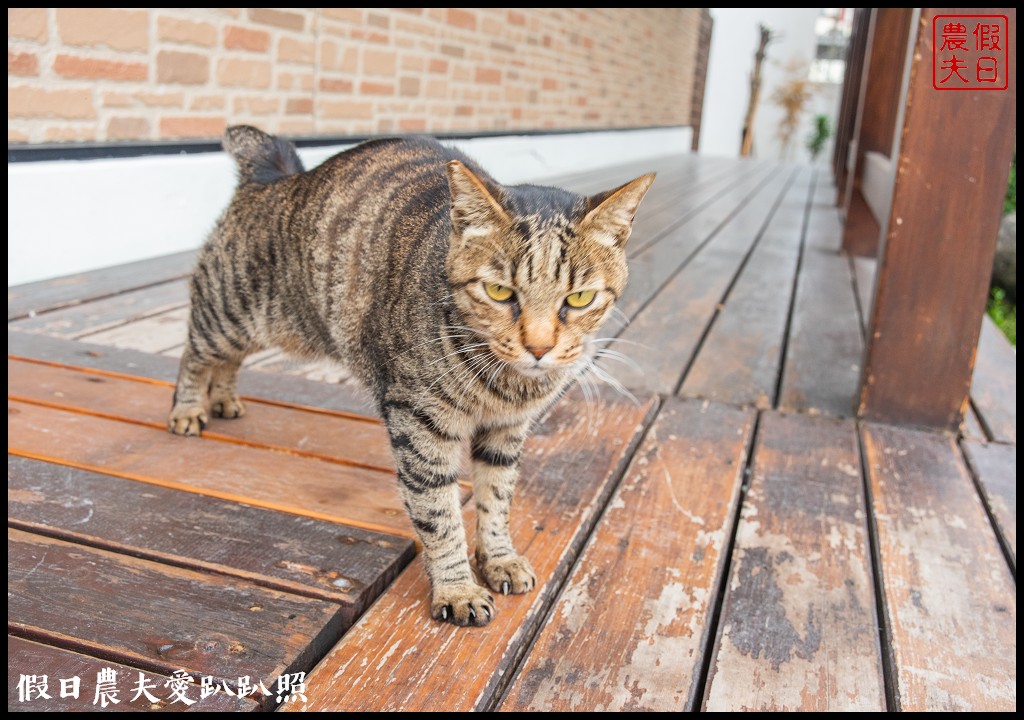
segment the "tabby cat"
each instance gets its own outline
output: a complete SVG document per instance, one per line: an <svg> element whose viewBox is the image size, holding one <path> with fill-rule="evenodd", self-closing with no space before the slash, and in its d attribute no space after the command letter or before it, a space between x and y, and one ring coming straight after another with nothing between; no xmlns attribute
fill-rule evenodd
<svg viewBox="0 0 1024 720"><path fill-rule="evenodd" d="M485 625L495 613L493 596L476 582L468 558L457 485L465 443L470 445L477 520L477 566L484 583L496 593L526 593L537 583L530 563L516 552L509 534L509 513L524 441L533 422L554 403L594 357L593 336L624 289L627 273L624 249L637 207L654 179L653 173L592 197L534 185L502 186L458 151L427 138L381 139L360 144L305 173L293 145L248 126L229 127L223 145L238 163L239 183L232 200L202 249L192 278L189 330L169 420L172 433L198 436L210 417L237 418L245 412L236 390L236 375L245 355L273 346L306 357L328 357L345 363L372 391L390 437L401 496L422 545L431 587L431 616L461 625Z"/></svg>

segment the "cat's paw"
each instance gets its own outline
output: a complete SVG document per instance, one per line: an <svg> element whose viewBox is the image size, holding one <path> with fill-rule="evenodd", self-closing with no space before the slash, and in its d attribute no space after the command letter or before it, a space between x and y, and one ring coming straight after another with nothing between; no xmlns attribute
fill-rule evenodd
<svg viewBox="0 0 1024 720"><path fill-rule="evenodd" d="M245 407L240 398L236 395L221 397L211 396L211 411L214 416L228 419L241 418L245 413Z"/></svg>
<svg viewBox="0 0 1024 720"><path fill-rule="evenodd" d="M474 583L466 583L438 587L433 590L431 601L431 616L436 619L462 626L476 625L475 626L487 625L496 613L493 596L485 589Z"/></svg>
<svg viewBox="0 0 1024 720"><path fill-rule="evenodd" d="M168 422L168 428L173 433L186 436L199 436L208 423L208 416L203 406L189 405L176 405L172 410Z"/></svg>
<svg viewBox="0 0 1024 720"><path fill-rule="evenodd" d="M536 586L536 577L531 565L527 559L520 555L499 559L487 559L479 563L481 573L489 587L496 592L504 594L520 594L528 592Z"/></svg>

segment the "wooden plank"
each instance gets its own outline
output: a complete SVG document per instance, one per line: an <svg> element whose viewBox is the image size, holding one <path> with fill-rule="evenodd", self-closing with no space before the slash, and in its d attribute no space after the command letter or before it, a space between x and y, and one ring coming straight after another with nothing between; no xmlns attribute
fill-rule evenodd
<svg viewBox="0 0 1024 720"><path fill-rule="evenodd" d="M999 224L1016 134L1016 74L1008 72L1008 90L996 92L947 92L934 89L931 67L933 52L933 19L949 9L925 8L915 29L911 51L913 59L896 168L896 181L889 218L883 223L885 233L860 391L858 415L875 421L933 427L956 431L967 403L978 336L989 286ZM965 13L1008 15L1010 28L1015 26L1016 10L977 8ZM1016 67L1016 34L1007 36L1008 68ZM950 168L971 168L970 172L948 172Z"/></svg>
<svg viewBox="0 0 1024 720"><path fill-rule="evenodd" d="M258 399L247 399L246 416L237 420L212 419L204 432L204 439L235 442L376 470L390 474L394 472L389 439L383 426L377 419L300 409L262 402ZM165 429L173 392L172 386L129 376L116 376L8 359L8 397L12 399Z"/></svg>
<svg viewBox="0 0 1024 720"><path fill-rule="evenodd" d="M638 387L664 394L676 393L684 371L703 339L707 325L714 316L744 260L786 188L767 187L761 184L757 195L713 231L709 242L666 283L619 336L625 344L636 343L640 347L633 355L637 366L621 370L622 380L629 387Z"/></svg>
<svg viewBox="0 0 1024 720"><path fill-rule="evenodd" d="M257 447L240 445L199 438L181 438L161 429L8 400L8 453L17 455L253 505L410 537L414 534L398 494L396 483L388 474Z"/></svg>
<svg viewBox="0 0 1024 720"><path fill-rule="evenodd" d="M46 313L32 318L25 318L10 324L16 329L27 332L38 332L68 338L73 338L111 328L185 306L189 302L187 280L169 282L92 301Z"/></svg>
<svg viewBox="0 0 1024 720"><path fill-rule="evenodd" d="M105 330L80 336L84 340L91 343L154 353L160 353L172 347L183 344L187 336L187 327L190 308L185 306Z"/></svg>
<svg viewBox="0 0 1024 720"><path fill-rule="evenodd" d="M15 530L8 529L8 625L10 633L168 675L181 669L195 676L206 675L234 684L246 674L270 687L282 673L306 672L338 636L342 610L332 603L271 590L235 579L200 573Z"/></svg>
<svg viewBox="0 0 1024 720"><path fill-rule="evenodd" d="M681 386L680 394L685 397L698 397L735 404L769 408L774 404L801 241L803 208L798 206L790 217L799 218L795 226L776 215L737 279ZM790 188L788 197L801 196L806 204L807 186L801 184Z"/></svg>
<svg viewBox="0 0 1024 720"><path fill-rule="evenodd" d="M808 248L804 255L798 280L778 409L846 417L852 413L860 370L863 342L848 263L844 257Z"/></svg>
<svg viewBox="0 0 1024 720"><path fill-rule="evenodd" d="M190 250L173 254L77 274L10 287L8 289L8 321L79 303L182 278L190 274L194 266L197 251Z"/></svg>
<svg viewBox="0 0 1024 720"><path fill-rule="evenodd" d="M812 206L808 219L805 243L806 248L835 253L839 252L842 238L843 228L842 222L837 207Z"/></svg>
<svg viewBox="0 0 1024 720"><path fill-rule="evenodd" d="M184 695L193 704L187 704L170 691L169 676L143 671L124 665L8 635L8 712L95 712L100 710L125 712L168 711L191 712L251 712L259 710L259 705L250 698L227 693L222 686L213 694L201 698L201 688L186 688ZM103 705L103 699L96 694L97 681L100 671L114 670L115 704ZM46 677L46 698L33 691L26 696L18 694L23 675L36 676L37 680ZM142 681L157 701L152 702L136 689ZM79 679L77 697L72 694L73 678ZM67 694L63 697L61 680L69 680ZM28 685L22 685L22 690L28 690Z"/></svg>
<svg viewBox="0 0 1024 720"><path fill-rule="evenodd" d="M183 567L237 577L264 586L336 602L344 608L343 624L350 625L411 559L415 550L411 540L159 487L39 461L8 456L8 526Z"/></svg>
<svg viewBox="0 0 1024 720"><path fill-rule="evenodd" d="M885 704L863 487L855 427L852 421L764 412L759 427L750 483L735 541L728 588L724 601L714 659L710 669L705 708L709 711L883 711Z"/></svg>
<svg viewBox="0 0 1024 720"><path fill-rule="evenodd" d="M149 378L174 384L178 370L178 361L169 357L13 331L8 330L8 357L32 358L48 362ZM308 381L300 378L243 370L239 377L239 391L242 396L369 416L377 416L375 405L365 391L356 391L344 386L325 387L322 383Z"/></svg>
<svg viewBox="0 0 1024 720"><path fill-rule="evenodd" d="M960 426L960 434L962 438L984 442L989 439L984 430L972 405L969 405Z"/></svg>
<svg viewBox="0 0 1024 720"><path fill-rule="evenodd" d="M862 433L874 512L888 638L891 649L898 709L906 711L1011 711L1016 709L1016 608L1015 583L954 440L947 435L867 423Z"/></svg>
<svg viewBox="0 0 1024 720"><path fill-rule="evenodd" d="M723 573L754 417L753 412L700 401L668 399L640 447L536 641L500 707L502 711L662 711L692 709L702 693L699 680L710 629L710 617Z"/></svg>
<svg viewBox="0 0 1024 720"><path fill-rule="evenodd" d="M616 308L632 319L698 249L713 238L744 204L765 190L777 172L777 168L743 163L739 167L750 171L709 202L699 207L698 211L652 243L648 243L629 259L630 280Z"/></svg>
<svg viewBox="0 0 1024 720"><path fill-rule="evenodd" d="M603 395L601 404L589 412L576 392L560 404L528 442L511 520L511 535L537 571L538 586L531 594L498 597L498 613L488 626L469 630L439 623L429 618L429 585L420 563L412 563L308 677L307 703L292 703L284 710L409 710L457 711L488 708L498 697L507 676L527 647L618 479L654 409L655 399L645 397L638 406L618 396Z"/></svg>
<svg viewBox="0 0 1024 720"><path fill-rule="evenodd" d="M988 430L991 438L999 442L1016 444L1016 350L989 317L985 315L982 320L974 368L971 380L971 398L983 424Z"/></svg>
<svg viewBox="0 0 1024 720"><path fill-rule="evenodd" d="M1016 554L1016 446L965 440L961 444L976 478L984 500L995 523L995 528L1015 570Z"/></svg>

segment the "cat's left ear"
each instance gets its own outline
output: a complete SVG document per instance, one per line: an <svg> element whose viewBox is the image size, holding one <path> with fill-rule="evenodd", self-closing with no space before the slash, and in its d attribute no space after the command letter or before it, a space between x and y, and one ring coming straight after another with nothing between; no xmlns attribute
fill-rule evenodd
<svg viewBox="0 0 1024 720"><path fill-rule="evenodd" d="M613 190L588 197L588 211L582 223L583 229L594 239L610 247L623 248L630 235L633 221L639 205L655 178L655 174L651 172Z"/></svg>
<svg viewBox="0 0 1024 720"><path fill-rule="evenodd" d="M497 188L480 178L459 161L454 160L446 164L452 201L451 214L453 225L457 233L463 237L490 234L512 223L496 197L501 191Z"/></svg>

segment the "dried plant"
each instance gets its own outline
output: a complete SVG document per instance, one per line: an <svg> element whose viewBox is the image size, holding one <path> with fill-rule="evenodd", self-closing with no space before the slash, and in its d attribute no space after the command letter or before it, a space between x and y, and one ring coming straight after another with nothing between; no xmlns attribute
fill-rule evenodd
<svg viewBox="0 0 1024 720"><path fill-rule="evenodd" d="M813 88L808 78L808 64L801 60L795 58L786 63L785 70L785 78L772 94L772 101L782 108L784 114L778 125L777 136L781 146L781 156L788 157L791 143L805 109L813 94Z"/></svg>

